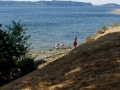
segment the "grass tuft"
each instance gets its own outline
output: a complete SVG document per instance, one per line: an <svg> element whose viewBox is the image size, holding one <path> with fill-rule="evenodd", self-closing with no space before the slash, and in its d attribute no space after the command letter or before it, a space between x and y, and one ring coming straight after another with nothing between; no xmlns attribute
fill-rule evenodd
<svg viewBox="0 0 120 90"><path fill-rule="evenodd" d="M118 23L114 23L109 26L111 27L119 27L120 25L120 23L116 24Z"/></svg>
<svg viewBox="0 0 120 90"><path fill-rule="evenodd" d="M109 29L105 26L103 26L98 30L95 32L98 34L102 34L107 30Z"/></svg>

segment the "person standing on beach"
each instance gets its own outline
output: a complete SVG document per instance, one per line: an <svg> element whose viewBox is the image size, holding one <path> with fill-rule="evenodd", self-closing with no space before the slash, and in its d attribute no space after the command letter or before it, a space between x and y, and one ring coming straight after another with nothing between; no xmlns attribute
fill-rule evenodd
<svg viewBox="0 0 120 90"><path fill-rule="evenodd" d="M73 45L75 49L77 45L77 37L75 35Z"/></svg>

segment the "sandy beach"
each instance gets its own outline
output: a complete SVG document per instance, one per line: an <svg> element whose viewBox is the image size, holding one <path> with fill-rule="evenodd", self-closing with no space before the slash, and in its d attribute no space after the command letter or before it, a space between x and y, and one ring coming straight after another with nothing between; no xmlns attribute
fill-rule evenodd
<svg viewBox="0 0 120 90"><path fill-rule="evenodd" d="M120 9L115 9L110 12L112 14L120 14Z"/></svg>

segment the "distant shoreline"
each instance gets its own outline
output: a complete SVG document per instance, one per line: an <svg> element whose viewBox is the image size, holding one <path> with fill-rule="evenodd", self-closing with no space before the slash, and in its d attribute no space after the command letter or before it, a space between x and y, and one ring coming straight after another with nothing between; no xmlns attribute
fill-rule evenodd
<svg viewBox="0 0 120 90"><path fill-rule="evenodd" d="M120 15L120 7L119 9L115 9L110 12L112 14L116 14Z"/></svg>

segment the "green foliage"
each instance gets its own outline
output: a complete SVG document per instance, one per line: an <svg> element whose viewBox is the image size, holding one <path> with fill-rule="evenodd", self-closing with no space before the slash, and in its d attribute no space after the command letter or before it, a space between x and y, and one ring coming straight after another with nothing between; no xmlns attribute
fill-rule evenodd
<svg viewBox="0 0 120 90"><path fill-rule="evenodd" d="M26 36L26 29L22 27L24 26L20 24L20 21L17 22L17 23L13 21L12 24L14 25L10 26L6 26L7 30L3 30L1 29L2 25L1 23L0 26L0 48L1 46L0 51L0 85L2 85L12 80L28 73L35 69L34 61L33 61L34 59L28 56L27 55L28 52L30 48L30 44L27 43L27 39L28 40L30 36Z"/></svg>
<svg viewBox="0 0 120 90"><path fill-rule="evenodd" d="M24 55L28 52L30 44L27 43L27 39L28 40L30 36L26 36L25 33L26 35L26 29L24 29L22 25L21 26L20 21L17 23L13 21L12 24L13 22L13 26L5 26L8 28L7 32L10 38L10 44L11 42L14 48L14 52L12 49L12 56L15 58L19 58L23 55Z"/></svg>
<svg viewBox="0 0 120 90"><path fill-rule="evenodd" d="M108 28L106 26L102 26L99 30L98 29L96 33L99 34L103 34Z"/></svg>
<svg viewBox="0 0 120 90"><path fill-rule="evenodd" d="M22 76L36 69L36 67L34 63L33 58L28 57L24 57L26 58L22 58L24 59L16 62L16 63L21 72L20 71L21 76Z"/></svg>
<svg viewBox="0 0 120 90"><path fill-rule="evenodd" d="M118 23L114 23L109 26L113 27L117 27L120 26L120 23L116 24Z"/></svg>
<svg viewBox="0 0 120 90"><path fill-rule="evenodd" d="M3 24L0 24L0 28L2 25Z"/></svg>

